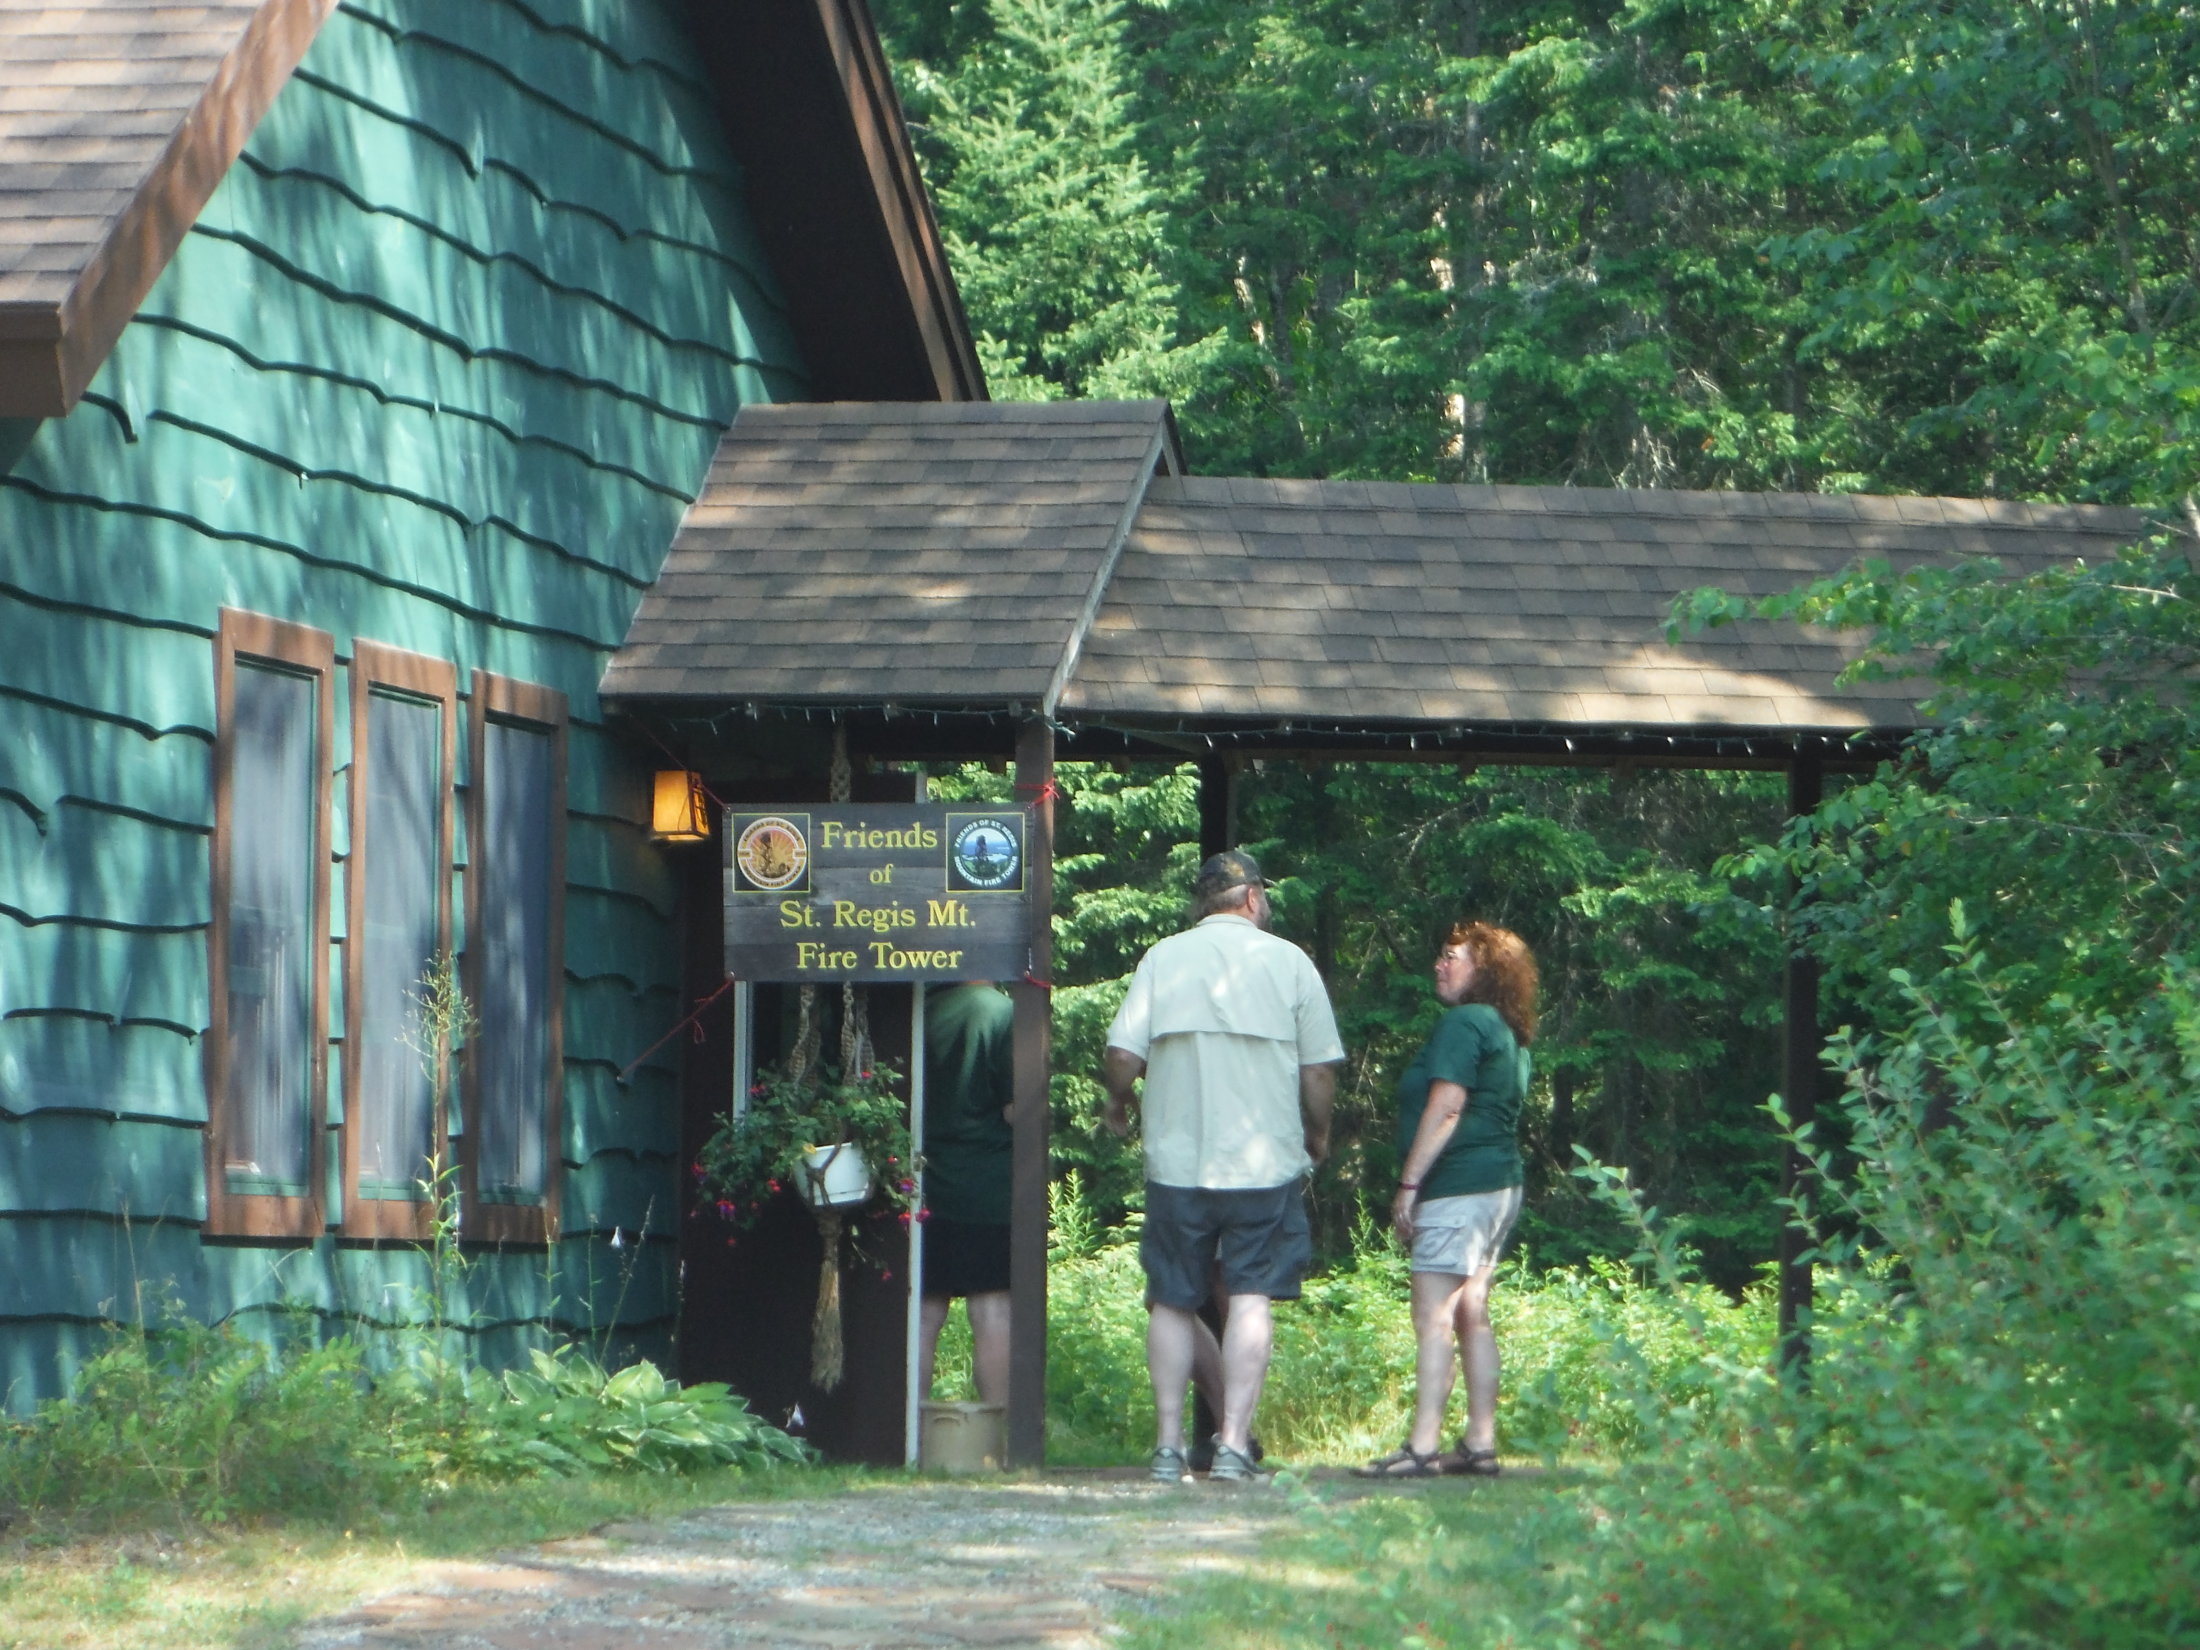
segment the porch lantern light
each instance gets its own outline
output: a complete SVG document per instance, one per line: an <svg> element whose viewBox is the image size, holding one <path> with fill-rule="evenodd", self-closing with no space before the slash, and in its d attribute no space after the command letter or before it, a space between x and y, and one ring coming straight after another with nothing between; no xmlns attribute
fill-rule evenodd
<svg viewBox="0 0 2200 1650"><path fill-rule="evenodd" d="M707 841L710 834L706 794L700 774L681 770L666 770L655 773L651 833L653 840L670 843Z"/></svg>

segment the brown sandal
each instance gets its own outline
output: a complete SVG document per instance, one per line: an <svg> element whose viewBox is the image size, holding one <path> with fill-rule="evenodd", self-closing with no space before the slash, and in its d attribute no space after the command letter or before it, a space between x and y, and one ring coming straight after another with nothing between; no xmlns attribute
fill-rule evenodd
<svg viewBox="0 0 2200 1650"><path fill-rule="evenodd" d="M1439 1477L1444 1470L1439 1453L1432 1451L1425 1454L1416 1451L1407 1443L1388 1455L1353 1469L1355 1477L1370 1479L1402 1479Z"/></svg>
<svg viewBox="0 0 2200 1650"><path fill-rule="evenodd" d="M1496 1449L1484 1450L1470 1450L1462 1438L1451 1455L1444 1458L1441 1471L1451 1475L1497 1477L1502 1473Z"/></svg>

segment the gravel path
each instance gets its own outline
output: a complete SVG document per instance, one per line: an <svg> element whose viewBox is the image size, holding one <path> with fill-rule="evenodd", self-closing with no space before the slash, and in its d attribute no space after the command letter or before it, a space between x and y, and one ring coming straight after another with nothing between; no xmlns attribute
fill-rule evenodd
<svg viewBox="0 0 2200 1650"><path fill-rule="evenodd" d="M544 1544L491 1563L425 1565L410 1588L310 1626L296 1642L300 1650L694 1650L763 1644L836 1650L980 1646L1080 1650L1109 1643L1112 1623L1147 1608L1180 1577L1245 1560L1286 1503L1275 1489L1193 1485L1170 1490L1126 1475L1065 1475L978 1485L931 1481L867 1486L813 1499L718 1507L659 1522L610 1526L588 1537Z"/></svg>

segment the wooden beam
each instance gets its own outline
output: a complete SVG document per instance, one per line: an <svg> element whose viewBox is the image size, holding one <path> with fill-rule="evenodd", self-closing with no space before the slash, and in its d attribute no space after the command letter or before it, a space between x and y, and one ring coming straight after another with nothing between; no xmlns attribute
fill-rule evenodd
<svg viewBox="0 0 2200 1650"><path fill-rule="evenodd" d="M1235 796L1236 773L1234 763L1223 754L1209 754L1199 759L1200 795L1200 856L1203 861L1234 846L1236 841Z"/></svg>
<svg viewBox="0 0 2200 1650"><path fill-rule="evenodd" d="M1796 947L1786 960L1783 985L1782 1093L1791 1121L1798 1129L1814 1121L1823 1042L1817 1018L1818 970L1815 960ZM1784 1223L1779 1236L1779 1354L1782 1367L1806 1372L1810 1348L1809 1317L1814 1288L1809 1235L1791 1221ZM1792 818L1815 811L1823 796L1823 763L1815 752L1799 752L1788 764L1788 812ZM1787 1152L1784 1179L1788 1197L1802 1192L1807 1165L1802 1153L1791 1146Z"/></svg>
<svg viewBox="0 0 2200 1650"><path fill-rule="evenodd" d="M1011 1465L1042 1466L1045 1455L1046 1348L1051 1033L1050 998L1051 954L1054 740L1052 727L1041 718L1024 724L1017 737L1015 774L1018 801L1033 808L1033 824L1029 852L1031 933L1029 978L1009 984L1013 1003L1013 1155L1011 1221L1011 1316L1007 1454Z"/></svg>

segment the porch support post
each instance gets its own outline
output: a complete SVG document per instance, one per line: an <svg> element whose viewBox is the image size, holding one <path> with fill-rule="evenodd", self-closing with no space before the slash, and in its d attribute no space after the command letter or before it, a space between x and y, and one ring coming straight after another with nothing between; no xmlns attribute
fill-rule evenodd
<svg viewBox="0 0 2200 1650"><path fill-rule="evenodd" d="M1229 758L1218 753L1210 753L1198 759L1199 779L1200 856L1203 861L1234 846L1236 841L1235 794L1236 773Z"/></svg>
<svg viewBox="0 0 2200 1650"><path fill-rule="evenodd" d="M1791 1121L1799 1129L1815 1119L1822 1041L1817 1011L1819 977L1816 961L1799 948L1791 950L1784 966L1782 1092ZM1810 1239L1793 1222L1785 1222L1779 1236L1779 1358L1782 1367L1806 1373L1810 1347L1808 1321L1813 1295L1813 1267L1805 1257ZM1814 751L1798 750L1788 764L1788 813L1793 818L1813 811L1822 799L1823 775L1821 757ZM1804 1156L1791 1146L1787 1151L1784 1180L1788 1196L1796 1196L1803 1186Z"/></svg>
<svg viewBox="0 0 2200 1650"><path fill-rule="evenodd" d="M1013 1154L1011 1220L1011 1309L1007 1447L1010 1465L1044 1465L1047 1331L1050 1021L1049 987L1033 982L1051 980L1051 939L1054 745L1053 730L1043 718L1024 724L1018 734L1015 773L1018 801L1032 807L1033 829L1027 847L1031 918L1029 979L1009 983L1013 1004Z"/></svg>

